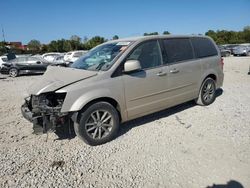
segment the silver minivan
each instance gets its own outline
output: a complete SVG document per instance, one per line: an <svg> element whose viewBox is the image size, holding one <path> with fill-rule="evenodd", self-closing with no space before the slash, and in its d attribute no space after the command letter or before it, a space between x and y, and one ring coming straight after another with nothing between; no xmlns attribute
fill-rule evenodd
<svg viewBox="0 0 250 188"><path fill-rule="evenodd" d="M29 94L21 108L23 116L33 123L34 132L46 132L50 130L54 130L58 127L73 124L75 132L83 141L90 145L97 145L105 143L113 139L117 133L121 123L189 101L194 99L198 105L208 105L214 102L216 89L222 86L224 77L223 70L223 61L216 45L211 38L203 36L152 36L131 38L109 41L94 48L67 68L63 67L48 67L43 77L30 88Z"/></svg>

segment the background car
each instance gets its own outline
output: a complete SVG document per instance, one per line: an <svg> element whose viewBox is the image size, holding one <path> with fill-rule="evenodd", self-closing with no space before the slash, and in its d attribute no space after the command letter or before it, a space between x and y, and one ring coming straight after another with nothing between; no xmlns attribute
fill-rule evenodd
<svg viewBox="0 0 250 188"><path fill-rule="evenodd" d="M67 62L73 63L75 61L88 52L89 51L72 51L67 53L66 53L64 57L64 61Z"/></svg>
<svg viewBox="0 0 250 188"><path fill-rule="evenodd" d="M233 49L238 46L240 45L238 44L226 44L221 46L225 47L225 49L230 50L230 51L233 56Z"/></svg>
<svg viewBox="0 0 250 188"><path fill-rule="evenodd" d="M49 53L46 53L42 55L42 58L49 62L52 62L53 61L55 57L61 56L61 53L53 52Z"/></svg>
<svg viewBox="0 0 250 188"><path fill-rule="evenodd" d="M18 75L27 74L43 73L46 71L47 67L49 64L47 61L41 58L39 58L30 56L28 57L19 57L12 60L8 61L4 63L1 69L1 73L4 74L8 74L12 77L17 77Z"/></svg>
<svg viewBox="0 0 250 188"><path fill-rule="evenodd" d="M250 45L240 45L236 47L233 49L233 52L234 56L242 56L242 55L246 56L250 56Z"/></svg>
<svg viewBox="0 0 250 188"><path fill-rule="evenodd" d="M218 45L218 47L220 51L222 57L227 57L231 55L231 51L224 46L220 45Z"/></svg>
<svg viewBox="0 0 250 188"><path fill-rule="evenodd" d="M8 61L7 56L0 56L0 70L2 68L2 64Z"/></svg>
<svg viewBox="0 0 250 188"><path fill-rule="evenodd" d="M50 62L52 66L53 65L58 66L62 66L66 67L67 66L65 61L64 60L64 55L60 55L62 56L58 56L54 58L52 62Z"/></svg>

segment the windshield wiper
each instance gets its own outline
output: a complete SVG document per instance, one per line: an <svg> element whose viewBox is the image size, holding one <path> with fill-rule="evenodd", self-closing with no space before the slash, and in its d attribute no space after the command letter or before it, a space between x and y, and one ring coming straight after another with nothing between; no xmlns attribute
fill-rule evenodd
<svg viewBox="0 0 250 188"><path fill-rule="evenodd" d="M102 70L100 69L108 62L102 62L94 69L98 70Z"/></svg>

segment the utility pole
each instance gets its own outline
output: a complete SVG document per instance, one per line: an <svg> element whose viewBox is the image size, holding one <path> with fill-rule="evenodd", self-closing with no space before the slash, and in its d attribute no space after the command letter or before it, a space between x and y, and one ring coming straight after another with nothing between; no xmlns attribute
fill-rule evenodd
<svg viewBox="0 0 250 188"><path fill-rule="evenodd" d="M3 25L2 26L2 34L4 42L6 42L5 39L5 35Z"/></svg>

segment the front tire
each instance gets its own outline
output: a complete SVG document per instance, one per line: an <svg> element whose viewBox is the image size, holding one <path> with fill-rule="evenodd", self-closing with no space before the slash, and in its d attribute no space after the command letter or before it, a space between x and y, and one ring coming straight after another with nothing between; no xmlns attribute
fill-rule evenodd
<svg viewBox="0 0 250 188"><path fill-rule="evenodd" d="M202 106L206 106L212 104L214 101L216 97L216 88L215 81L211 78L206 78L203 82L203 83L200 90L198 99L196 101L197 104Z"/></svg>
<svg viewBox="0 0 250 188"><path fill-rule="evenodd" d="M118 131L119 127L119 116L117 111L110 103L104 102L99 102L95 103L90 106L80 114L80 119L79 123L74 123L74 127L76 135L80 137L84 142L92 146L99 145L103 144L112 140L116 135Z"/></svg>
<svg viewBox="0 0 250 188"><path fill-rule="evenodd" d="M9 71L9 76L14 78L15 77L19 76L18 75L18 69L14 68L11 68Z"/></svg>

